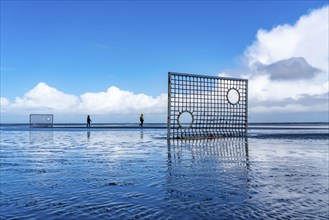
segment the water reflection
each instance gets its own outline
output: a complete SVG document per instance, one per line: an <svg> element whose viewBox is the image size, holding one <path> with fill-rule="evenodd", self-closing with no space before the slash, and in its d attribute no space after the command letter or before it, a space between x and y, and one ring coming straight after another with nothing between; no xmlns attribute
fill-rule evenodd
<svg viewBox="0 0 329 220"><path fill-rule="evenodd" d="M89 142L90 139L90 131L87 132L87 138Z"/></svg>
<svg viewBox="0 0 329 220"><path fill-rule="evenodd" d="M249 178L248 173L250 169L248 154L248 143L246 138L224 138L222 139L184 140L172 140L168 141L168 173L167 182L168 187L167 192L170 199L175 202L183 202L189 200L196 202L203 202L202 204L206 206L230 202L243 201L248 198ZM210 207L203 207L208 209Z"/></svg>
<svg viewBox="0 0 329 220"><path fill-rule="evenodd" d="M143 130L141 130L140 133L140 139L143 139L144 137Z"/></svg>
<svg viewBox="0 0 329 220"><path fill-rule="evenodd" d="M53 142L53 131L30 131L29 134L30 143L49 143Z"/></svg>
<svg viewBox="0 0 329 220"><path fill-rule="evenodd" d="M179 160L183 157L191 157L192 160L203 158L216 158L220 160L236 164L236 163L240 163L242 165L249 166L248 159L248 143L247 138L222 138L218 139L201 139L195 140L191 139L181 140L172 140L168 141L168 160L171 162L173 156L175 160ZM185 153L189 152L190 155Z"/></svg>

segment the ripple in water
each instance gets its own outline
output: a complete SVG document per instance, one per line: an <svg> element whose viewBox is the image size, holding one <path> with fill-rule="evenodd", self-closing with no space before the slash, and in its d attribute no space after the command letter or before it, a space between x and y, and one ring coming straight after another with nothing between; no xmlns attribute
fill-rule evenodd
<svg viewBox="0 0 329 220"><path fill-rule="evenodd" d="M24 219L28 218L51 219L205 219L328 219L328 153L327 142L322 139L315 139L259 138L231 138L208 140L173 141L167 142L164 130L81 131L5 131L1 132L0 167L1 171L0 186L0 212L3 219Z"/></svg>

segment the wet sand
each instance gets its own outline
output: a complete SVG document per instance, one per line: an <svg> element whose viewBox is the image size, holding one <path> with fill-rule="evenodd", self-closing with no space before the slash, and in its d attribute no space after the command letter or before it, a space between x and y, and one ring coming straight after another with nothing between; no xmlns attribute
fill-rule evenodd
<svg viewBox="0 0 329 220"><path fill-rule="evenodd" d="M301 129L297 130L263 129L250 130L249 138L225 138L221 139L166 141L166 129L133 129L89 129L51 130L1 129L0 169L1 173L0 184L0 219L190 219L329 219L328 132L324 129Z"/></svg>

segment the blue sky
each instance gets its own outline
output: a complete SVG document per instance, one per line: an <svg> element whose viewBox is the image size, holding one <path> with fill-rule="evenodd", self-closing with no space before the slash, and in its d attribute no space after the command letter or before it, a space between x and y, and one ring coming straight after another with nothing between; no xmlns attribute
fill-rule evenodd
<svg viewBox="0 0 329 220"><path fill-rule="evenodd" d="M14 104L16 98L27 100L24 96L41 82L59 92L80 98L85 93L105 93L111 87L134 94L140 94L155 98L167 92L167 72L172 71L213 75L226 74L232 76L240 76L246 65L243 58L250 47L259 40L257 34L259 30L265 30L269 32L280 25L294 25L304 15L309 14L313 10L325 7L328 1L179 1L75 1L1 1L1 98L6 100L3 105ZM2 106L2 120L7 121L13 118ZM46 108L38 109L33 105L35 111L42 111ZM327 120L324 116L313 120ZM245 72L245 77L252 77ZM59 111L48 106L50 110ZM286 120L280 117L276 120ZM316 67L306 60L312 67ZM309 114L305 110L303 114ZM16 111L20 112L19 106ZM103 112L98 114L107 115Z"/></svg>

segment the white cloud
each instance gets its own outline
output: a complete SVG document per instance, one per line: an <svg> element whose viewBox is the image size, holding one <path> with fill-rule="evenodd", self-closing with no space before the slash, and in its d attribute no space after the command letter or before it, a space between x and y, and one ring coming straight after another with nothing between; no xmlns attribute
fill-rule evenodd
<svg viewBox="0 0 329 220"><path fill-rule="evenodd" d="M249 81L249 98L252 100L270 101L282 100L287 98L291 98L295 99L301 96L306 94L311 95L317 95L326 93L328 90L328 81L321 81L321 77L312 81L315 83L311 83L305 80L301 81L294 82L288 81L274 81L270 79L268 75L260 75L258 76L252 76Z"/></svg>
<svg viewBox="0 0 329 220"><path fill-rule="evenodd" d="M222 72L217 75L220 77L228 77L229 78L233 76L229 73L226 72Z"/></svg>
<svg viewBox="0 0 329 220"><path fill-rule="evenodd" d="M296 23L295 25L290 25L286 24L275 27L272 30L268 31L261 29L258 31L256 40L252 45L248 47L245 53L246 60L249 67L253 67L254 63L270 64L283 59L288 59L292 57L303 57L309 64L328 73L328 12L329 8L326 6L316 10L313 10L310 14L302 16Z"/></svg>
<svg viewBox="0 0 329 220"><path fill-rule="evenodd" d="M106 92L90 93L86 93L78 96L67 94L47 85L44 83L39 83L38 85L29 91L22 97L18 97L12 102L5 98L1 97L1 116L3 118L13 113L27 116L32 113L50 113L59 115L66 115L74 117L74 115L84 115L89 114L95 116L102 116L121 115L121 119L129 118L129 115L137 115L141 113L158 114L166 114L167 94L163 94L157 97L153 97L142 94L135 94L131 92L122 90L113 86L109 88Z"/></svg>
<svg viewBox="0 0 329 220"><path fill-rule="evenodd" d="M66 94L54 88L53 88L42 82L41 81L38 85L29 91L21 98L17 97L15 101L6 106L11 110L37 110L56 111L60 112L61 111L69 111L73 108L79 103L79 99L75 96Z"/></svg>
<svg viewBox="0 0 329 220"><path fill-rule="evenodd" d="M0 104L1 108L7 108L10 103L8 99L6 98L1 97L0 100Z"/></svg>
<svg viewBox="0 0 329 220"><path fill-rule="evenodd" d="M329 30L328 17L329 5L312 11L308 14L303 16L293 25L284 24L276 27L269 31L260 29L257 33L256 40L245 51L243 55L243 60L245 64L243 68L247 69L247 73L240 76L249 79L249 112L257 117L257 113L282 113L282 121L286 120L284 113L291 112L328 112L328 93L329 89L328 72L328 43L329 39L328 34ZM320 102L316 102L319 96L323 97Z"/></svg>
<svg viewBox="0 0 329 220"><path fill-rule="evenodd" d="M155 98L144 94L135 94L131 92L122 90L116 87L112 86L106 92L94 93L86 93L81 96L81 102L78 109L84 109L95 112L100 113L123 114L135 114L140 112L151 113L163 113L166 109L167 99L167 95L163 94Z"/></svg>

